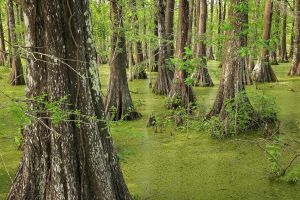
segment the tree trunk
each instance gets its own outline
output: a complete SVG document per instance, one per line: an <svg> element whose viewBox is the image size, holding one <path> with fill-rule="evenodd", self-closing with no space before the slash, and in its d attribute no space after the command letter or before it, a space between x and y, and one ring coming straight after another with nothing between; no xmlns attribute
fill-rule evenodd
<svg viewBox="0 0 300 200"><path fill-rule="evenodd" d="M295 13L294 38L294 48L293 55L292 66L290 70L289 75L294 76L299 76L300 74L300 0L295 0Z"/></svg>
<svg viewBox="0 0 300 200"><path fill-rule="evenodd" d="M134 26L135 36L137 41L136 42L136 60L135 65L136 63L134 74L134 79L147 79L147 75L145 71L145 65L143 62L144 60L143 55L143 51L142 42L139 38L139 22L137 13L137 9L136 0L131 0L130 3L131 3L132 13L133 17L132 18Z"/></svg>
<svg viewBox="0 0 300 200"><path fill-rule="evenodd" d="M168 57L173 58L174 54L174 12L175 0L166 0L166 14L165 18L167 19L165 20L166 26L166 32L168 40L167 49L167 53Z"/></svg>
<svg viewBox="0 0 300 200"><path fill-rule="evenodd" d="M172 102L170 106L173 108L177 108L179 106L183 107L188 108L190 103L194 103L195 101L196 100L191 86L186 84L185 81L188 76L187 72L183 69L181 70L176 67L172 87L169 96ZM188 34L189 9L189 5L188 0L180 0L179 3L179 16L176 45L176 56L179 60L183 61L185 52L185 48L187 44Z"/></svg>
<svg viewBox="0 0 300 200"><path fill-rule="evenodd" d="M188 38L187 45L190 49L191 48L193 36L193 20L194 6L194 2L195 4L194 0L189 0L189 14L188 29Z"/></svg>
<svg viewBox="0 0 300 200"><path fill-rule="evenodd" d="M216 59L218 60L222 60L222 48L221 41L222 35L221 31L222 19L222 0L218 0L218 17L217 32L218 36L217 40L217 44Z"/></svg>
<svg viewBox="0 0 300 200"><path fill-rule="evenodd" d="M167 63L167 59L169 58L167 54L167 43L166 24L166 20L165 16L166 12L170 12L169 11L168 9L167 11L163 0L157 0L156 3L157 8L158 24L159 48L158 72L158 74L156 81L156 82L153 88L153 92L156 94L164 95L168 95L170 91L171 87L172 81L169 75L170 74L169 69Z"/></svg>
<svg viewBox="0 0 300 200"><path fill-rule="evenodd" d="M158 68L159 52L159 48L157 48L153 50L153 54L154 54L153 56L155 61L154 63L154 67L152 69L153 72L158 72ZM154 34L158 39L158 18L157 14L156 14L154 22ZM156 5L156 0L154 0L155 2Z"/></svg>
<svg viewBox="0 0 300 200"><path fill-rule="evenodd" d="M0 13L0 65L3 65L4 66L6 62L6 54L5 45L4 36L4 32L2 24L2 22L1 11ZM0 6L0 10L1 10L1 4Z"/></svg>
<svg viewBox="0 0 300 200"><path fill-rule="evenodd" d="M195 80L194 86L201 86L205 87L212 86L214 85L210 76L208 72L207 66L206 53L206 30L207 10L207 1L205 0L199 0L200 2L201 3L197 4L199 7L199 12L197 28L198 33L197 34L197 41L196 52L195 57L199 59L198 64L198 69L194 76Z"/></svg>
<svg viewBox="0 0 300 200"><path fill-rule="evenodd" d="M138 118L142 115L135 111L129 90L127 79L126 70L126 62L123 61L126 60L126 49L125 34L122 30L124 29L123 21L122 0L115 0L110 2L111 24L111 30L113 30L111 41L112 50L111 55L112 55L111 62L110 72L110 76L107 94L105 101L105 112L108 119L117 120L123 119L126 120L133 120Z"/></svg>
<svg viewBox="0 0 300 200"><path fill-rule="evenodd" d="M226 110L226 103L228 100L232 100L236 101L235 97L240 93L245 91L242 81L242 73L241 69L245 67L245 58L241 56L239 52L241 48L246 48L245 37L246 39L245 30L245 20L247 13L240 10L239 11L238 7L247 3L247 0L230 0L229 9L229 14L228 18L231 29L227 31L227 41L225 47L224 60L222 69L222 73L220 83L219 90L212 109L207 116L209 118L213 116L218 116L226 123L236 119L231 119L229 114ZM243 98L243 105L248 104L252 110L253 114L254 110L250 104L248 97L245 95ZM239 105L236 105L235 109L239 109Z"/></svg>
<svg viewBox="0 0 300 200"><path fill-rule="evenodd" d="M282 28L281 38L280 53L280 62L285 63L289 62L288 59L287 50L286 41L286 37L287 21L287 4L285 0L284 0L283 5L283 11Z"/></svg>
<svg viewBox="0 0 300 200"><path fill-rule="evenodd" d="M253 79L257 82L276 82L277 80L276 76L271 66L269 59L269 52L268 48L264 47L261 48L260 56L253 70ZM265 46L269 46L270 35L271 33L272 13L272 7L273 3L272 0L266 0L265 3L264 18L264 22L263 39L265 43Z"/></svg>
<svg viewBox="0 0 300 200"><path fill-rule="evenodd" d="M211 2L210 5L210 31L209 35L210 33L209 42L209 46L207 50L207 59L209 60L213 60L215 59L213 53L213 36L212 38L213 34L213 14L214 4L214 0L209 1Z"/></svg>
<svg viewBox="0 0 300 200"><path fill-rule="evenodd" d="M95 51L91 31L89 5L89 1L85 0L62 1L56 0L38 1L22 0L22 4L26 17L27 42L28 52L28 83L27 87L28 109L27 113L31 118L31 125L26 126L24 130L24 150L19 169L7 198L9 200L23 199L48 200L87 199L101 200L105 199L114 200L128 200L132 199L125 184L119 164L116 151L104 120L103 108L98 70L95 60ZM48 109L48 105L56 105L56 109ZM64 115L57 119L57 114Z"/></svg>
<svg viewBox="0 0 300 200"><path fill-rule="evenodd" d="M275 37L275 40L272 40L271 47L270 57L270 61L272 65L279 65L278 61L277 60L277 51L280 41L279 33L280 25L280 14L281 10L280 8L281 0L276 0L275 3L274 9L275 13L274 20L273 34L271 34L274 39Z"/></svg>
<svg viewBox="0 0 300 200"><path fill-rule="evenodd" d="M8 17L7 15L8 21L9 32L10 50L10 62L11 68L10 81L11 85L24 85L25 83L24 77L23 74L23 70L17 44L17 40L15 30L15 21L13 8L13 4L12 0L8 0L6 1L7 5L7 9Z"/></svg>

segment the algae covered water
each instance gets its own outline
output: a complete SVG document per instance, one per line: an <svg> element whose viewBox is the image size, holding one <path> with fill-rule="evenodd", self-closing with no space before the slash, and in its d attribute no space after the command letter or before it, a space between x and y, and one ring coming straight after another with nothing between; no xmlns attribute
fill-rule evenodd
<svg viewBox="0 0 300 200"><path fill-rule="evenodd" d="M199 131L190 131L188 139L185 133L179 132L172 129L166 129L162 132L156 132L151 128L146 127L148 117L152 113L158 115L165 112L165 97L154 95L148 85L149 80L137 80L129 82L135 105L143 116L140 120L128 122L119 122L111 124L111 132L118 150L122 168L128 186L135 199L170 200L209 199L226 199L263 200L268 199L291 200L300 198L300 183L292 185L284 181L270 181L267 176L270 171L270 163L267 156L263 151L250 141L263 137L261 131L241 135L237 137L224 140L213 139L208 133ZM247 91L250 97L262 92L267 95L275 97L279 112L279 118L281 122L281 133L285 135L299 139L299 130L297 124L300 117L300 78L291 78L286 75L291 64L283 64L273 67L280 82L247 87ZM13 177L18 165L21 153L17 149L17 143L16 139L19 133L19 123L16 119L15 112L9 99L5 95L0 94L1 105L0 122L0 151L1 155L0 174L0 199L4 199L9 189ZM212 104L218 88L219 71L217 67L218 62L211 62L209 65L215 86L211 88L196 88L197 102L207 110ZM10 87L7 82L8 70L1 67L0 76L0 83L5 86L5 92L11 96L22 97L24 93L24 87ZM101 66L100 71L101 81L103 85L102 91L106 92L107 79L109 71L107 66ZM283 157L287 160L293 155L286 153ZM151 78L155 81L155 72ZM299 164L298 160L295 164Z"/></svg>

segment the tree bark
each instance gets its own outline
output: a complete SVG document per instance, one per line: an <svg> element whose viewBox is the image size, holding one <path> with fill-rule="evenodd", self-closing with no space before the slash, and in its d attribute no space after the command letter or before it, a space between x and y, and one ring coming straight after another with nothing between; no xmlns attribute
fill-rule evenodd
<svg viewBox="0 0 300 200"><path fill-rule="evenodd" d="M207 59L209 60L213 60L215 59L213 53L213 44L212 46L213 40L213 15L214 11L213 13L214 5L214 0L209 1L211 2L210 5L210 32L209 43L210 43L208 48L207 51Z"/></svg>
<svg viewBox="0 0 300 200"><path fill-rule="evenodd" d="M294 35L294 46L293 55L292 66L290 70L289 75L294 76L299 76L300 74L300 0L295 0L295 10Z"/></svg>
<svg viewBox="0 0 300 200"><path fill-rule="evenodd" d="M206 31L207 11L207 1L205 0L199 0L200 2L201 3L197 4L199 7L199 12L197 28L198 33L197 34L198 39L195 41L197 41L196 52L195 57L198 58L198 69L194 76L195 80L194 86L199 86L208 87L214 85L210 76L208 72L207 66L206 53Z"/></svg>
<svg viewBox="0 0 300 200"><path fill-rule="evenodd" d="M122 8L123 6L121 0L114 0L110 2L111 26L111 30L113 30L111 41L112 50L111 55L112 55L111 62L110 72L110 76L107 94L105 101L105 112L108 119L117 120L123 119L126 120L133 120L138 118L142 115L135 111L129 90L127 79L126 70L126 62L123 61L126 60L126 49L125 34L123 31L124 27L123 22L123 12Z"/></svg>
<svg viewBox="0 0 300 200"><path fill-rule="evenodd" d="M175 0L166 0L166 17L165 15L166 21L165 19L166 27L166 33L168 40L167 49L167 53L168 57L173 58L174 56L174 12Z"/></svg>
<svg viewBox="0 0 300 200"><path fill-rule="evenodd" d="M147 75L145 71L145 64L142 62L144 61L143 52L142 42L139 38L139 22L137 13L137 9L136 0L131 0L130 3L131 4L133 17L132 18L134 26L136 40L136 60L135 65L136 63L134 74L134 79L147 79Z"/></svg>
<svg viewBox="0 0 300 200"><path fill-rule="evenodd" d="M2 22L1 11L0 13L0 65L3 65L4 66L6 62L6 52L5 48L4 33ZM0 6L0 11L1 9L1 4Z"/></svg>
<svg viewBox="0 0 300 200"><path fill-rule="evenodd" d="M9 200L24 199L47 200L88 199L101 200L105 199L114 200L128 200L132 199L125 184L119 164L116 151L104 120L103 108L98 70L95 60L95 50L92 38L89 5L89 1L85 0L62 1L56 0L44 0L38 1L22 0L23 11L25 12L27 36L28 58L27 74L28 80L27 90L28 106L27 115L31 116L31 124L24 128L24 150L19 169L7 198ZM65 117L59 120L55 119L55 111L46 106L62 102L56 106Z"/></svg>
<svg viewBox="0 0 300 200"><path fill-rule="evenodd" d="M153 88L153 93L163 95L168 95L170 91L172 82L170 75L169 77L170 71L168 67L167 60L169 58L167 52L167 41L168 39L166 31L166 12L169 12L169 10L166 10L166 7L164 3L164 0L156 0L157 11L158 21L158 26L159 46L159 52L158 69L158 73L157 77L156 82Z"/></svg>
<svg viewBox="0 0 300 200"><path fill-rule="evenodd" d="M188 27L188 38L187 45L190 49L191 48L193 36L193 20L194 6L194 2L195 4L194 0L190 0L189 3L189 14L190 18L189 16Z"/></svg>
<svg viewBox="0 0 300 200"><path fill-rule="evenodd" d="M271 66L269 59L269 52L268 48L264 47L262 47L260 52L260 56L253 70L253 79L257 82L276 82L277 78ZM271 34L272 14L272 8L273 4L272 0L266 0L265 3L264 18L264 22L263 39L265 43L266 46L269 46L270 34Z"/></svg>
<svg viewBox="0 0 300 200"><path fill-rule="evenodd" d="M154 63L154 67L152 69L153 72L158 72L158 68L159 54L159 48L157 48L153 50L153 56L155 61ZM159 37L158 34L158 18L157 14L156 14L154 22L154 34L157 38ZM155 2L154 2L156 6L156 1L157 0L154 0Z"/></svg>
<svg viewBox="0 0 300 200"><path fill-rule="evenodd" d="M275 3L274 9L275 13L274 20L273 34L271 34L274 39L275 37L275 40L270 40L272 41L271 45L270 60L271 64L274 65L279 65L278 61L277 60L277 51L280 41L280 36L279 32L280 26L280 14L281 10L280 8L281 0L276 0Z"/></svg>
<svg viewBox="0 0 300 200"><path fill-rule="evenodd" d="M230 119L230 115L226 110L226 101L234 99L238 93L245 92L245 89L242 80L242 70L246 65L245 58L241 56L239 52L241 48L246 48L245 36L245 20L247 13L236 8L247 3L247 0L230 0L229 7L229 14L228 18L230 25L231 29L227 31L227 39L225 47L224 60L222 69L222 73L220 83L219 90L212 109L207 116L209 118L213 116L219 116L221 120L225 121L226 123L235 119ZM250 104L248 97L245 95L243 98L243 104L249 104L250 108L254 111ZM237 109L239 108L238 104L236 108Z"/></svg>
<svg viewBox="0 0 300 200"><path fill-rule="evenodd" d="M282 28L281 37L280 54L280 62L285 63L289 62L288 59L287 51L286 38L287 21L287 4L285 0L283 2L283 11Z"/></svg>
<svg viewBox="0 0 300 200"><path fill-rule="evenodd" d="M20 57L20 53L18 50L17 43L17 39L15 31L15 22L13 4L12 0L8 0L6 1L7 5L7 10L8 16L7 14L8 24L10 48L10 64L11 68L10 81L11 85L24 85L25 83L24 77L23 74L23 70Z"/></svg>
<svg viewBox="0 0 300 200"><path fill-rule="evenodd" d="M183 69L178 69L178 67L176 67L172 86L171 90L169 94L169 98L171 99L172 103L171 107L173 108L177 108L179 106L183 107L188 108L190 103L194 103L196 100L191 86L186 84L185 81L188 76L187 71ZM187 44L188 34L189 9L189 5L188 0L180 0L179 3L179 16L176 45L176 57L182 61L183 61L185 52L185 48Z"/></svg>

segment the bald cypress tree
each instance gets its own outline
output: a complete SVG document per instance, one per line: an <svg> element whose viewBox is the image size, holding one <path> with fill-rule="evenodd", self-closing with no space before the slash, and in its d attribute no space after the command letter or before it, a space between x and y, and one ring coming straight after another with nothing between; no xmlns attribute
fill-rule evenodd
<svg viewBox="0 0 300 200"><path fill-rule="evenodd" d="M101 200L105 199L114 200L128 200L132 199L125 184L119 164L116 151L106 125L103 120L104 116L98 71L95 60L95 50L91 33L89 4L89 0L79 0L67 1L53 0L41 1L21 0L26 21L28 56L28 80L27 87L28 109L27 113L31 116L31 124L24 128L24 153L18 171L7 198L9 200L30 199L41 200L88 199ZM59 101L59 110L64 113L65 118L54 120L54 110L48 110L46 105L52 104ZM75 109L77 114L69 114Z"/></svg>

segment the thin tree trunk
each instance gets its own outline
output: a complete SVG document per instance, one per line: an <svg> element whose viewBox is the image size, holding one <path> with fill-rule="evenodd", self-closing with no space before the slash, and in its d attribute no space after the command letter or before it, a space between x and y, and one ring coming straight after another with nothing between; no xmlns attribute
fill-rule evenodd
<svg viewBox="0 0 300 200"><path fill-rule="evenodd" d="M154 67L152 69L154 72L158 72L158 68L159 52L159 48L156 48L155 50L154 48L153 55L155 61L154 63ZM157 14L156 14L154 22L154 34L158 39L158 18ZM156 5L156 0L154 0L155 2Z"/></svg>
<svg viewBox="0 0 300 200"><path fill-rule="evenodd" d="M257 82L276 82L277 78L271 66L269 59L269 52L268 48L264 47L262 47L260 52L260 56L253 70L253 79ZM263 39L265 43L266 46L269 46L269 42L270 38L272 23L272 8L273 4L272 0L266 0L265 3L264 18L264 22Z"/></svg>
<svg viewBox="0 0 300 200"><path fill-rule="evenodd" d="M5 65L6 61L6 52L5 48L4 33L2 22L1 11L0 14L0 65ZM1 9L1 3L0 5L0 11Z"/></svg>
<svg viewBox="0 0 300 200"><path fill-rule="evenodd" d="M132 18L134 26L133 25L135 32L135 36L137 40L136 43L136 61L135 63L136 65L134 73L134 79L147 79L147 75L145 71L145 64L142 62L144 61L143 52L142 42L139 38L139 22L137 13L137 9L136 0L131 0L130 3L131 3L132 13L133 17Z"/></svg>
<svg viewBox="0 0 300 200"><path fill-rule="evenodd" d="M224 59L221 78L220 83L219 90L212 109L207 116L209 118L213 116L219 116L226 124L226 129L224 130L225 134L227 132L228 124L231 121L236 120L231 118L229 113L226 110L226 103L228 100L232 100L236 101L235 98L238 94L245 91L242 81L242 73L240 69L246 67L245 58L241 56L239 52L241 48L246 48L245 37L246 39L245 30L245 24L246 13L241 11L237 9L239 5L244 5L248 0L230 0L229 13L228 19L232 30L227 30L227 38L225 50L224 55ZM251 111L254 115L254 110L250 104L248 97L245 95L242 103L244 107L247 103L252 111ZM236 105L236 109L239 109L239 105Z"/></svg>
<svg viewBox="0 0 300 200"><path fill-rule="evenodd" d="M111 24L111 30L113 30L111 44L112 48L111 56L112 54L110 72L110 76L107 94L105 101L105 112L108 119L117 120L123 119L126 120L133 120L138 118L142 115L135 111L129 90L127 79L126 70L126 62L123 61L126 60L126 49L125 34L122 30L124 29L123 21L122 0L115 0L110 2Z"/></svg>
<svg viewBox="0 0 300 200"><path fill-rule="evenodd" d="M295 0L295 16L294 35L294 48L293 55L292 66L290 70L289 75L294 76L299 76L300 74L300 0Z"/></svg>
<svg viewBox="0 0 300 200"><path fill-rule="evenodd" d="M168 40L167 49L167 53L168 57L173 58L174 54L174 12L175 0L166 0L166 20L166 32Z"/></svg>
<svg viewBox="0 0 300 200"><path fill-rule="evenodd" d="M189 14L190 18L189 16L188 27L188 37L187 46L190 47L191 47L192 43L193 35L193 21L194 5L194 0L189 0Z"/></svg>
<svg viewBox="0 0 300 200"><path fill-rule="evenodd" d="M286 42L286 37L287 21L287 4L285 0L283 2L283 11L282 28L281 38L280 53L280 62L285 63L289 62L288 61L287 49Z"/></svg>
<svg viewBox="0 0 300 200"><path fill-rule="evenodd" d="M9 31L10 52L10 62L11 70L10 81L11 85L24 85L25 83L24 77L23 74L23 70L20 57L20 53L17 46L17 39L15 29L15 24L14 11L13 4L12 0L8 0L6 1L7 5L7 10L8 16L7 14Z"/></svg>
<svg viewBox="0 0 300 200"><path fill-rule="evenodd" d="M28 80L27 90L28 106L27 115L31 116L31 124L24 128L24 150L22 159L14 181L7 198L9 200L33 199L38 200L51 200L86 199L101 200L105 199L114 200L132 200L131 196L125 184L118 160L116 150L114 146L106 124L103 120L103 108L98 70L95 60L95 51L91 32L90 21L89 1L84 0L62 1L56 0L38 1L22 0L22 4L26 17L27 42L28 52ZM55 118L56 112L45 105L56 105L65 117L58 120Z"/></svg>
<svg viewBox="0 0 300 200"><path fill-rule="evenodd" d="M167 11L163 0L157 0L156 3L157 8L158 24L159 48L158 72L158 75L155 84L153 88L153 92L156 94L164 95L168 95L170 91L172 82L171 77L168 75L170 74L167 63L167 59L169 58L167 52L167 39L166 28L166 12L170 12L169 11L168 9Z"/></svg>
<svg viewBox="0 0 300 200"><path fill-rule="evenodd" d="M218 22L217 27L218 25L217 30L218 35L217 42L217 46L216 59L218 60L222 60L221 55L222 57L222 48L221 41L222 35L221 31L222 19L223 15L222 17L222 0L218 0Z"/></svg>
<svg viewBox="0 0 300 200"><path fill-rule="evenodd" d="M207 59L209 60L213 60L215 59L213 53L213 36L212 38L213 34L213 15L214 11L213 13L214 5L214 0L210 0L211 4L210 2L210 30L209 45L207 51Z"/></svg>
<svg viewBox="0 0 300 200"><path fill-rule="evenodd" d="M171 90L169 94L169 98L171 99L172 105L169 105L173 108L177 108L179 106L183 107L188 108L190 103L194 103L195 101L196 100L191 86L186 84L185 81L188 76L187 71L183 69L183 70L178 69L178 66L175 70L175 72L173 82ZM185 48L187 44L188 35L188 31L189 11L189 5L188 0L180 0L179 3L179 16L176 45L176 56L179 60L183 61L185 52Z"/></svg>
<svg viewBox="0 0 300 200"><path fill-rule="evenodd" d="M199 7L199 18L197 28L198 32L197 35L197 45L195 57L199 59L198 64L198 69L194 76L195 80L194 86L201 86L205 87L212 86L214 85L210 76L208 72L207 66L206 53L206 31L207 11L207 1L205 0L200 0L198 1L201 3L197 4Z"/></svg>
<svg viewBox="0 0 300 200"><path fill-rule="evenodd" d="M292 26L292 28L290 38L290 46L289 57L292 58L293 58L294 44L294 33L295 21L295 17L293 17ZM293 0L293 5L295 8L295 0Z"/></svg>
<svg viewBox="0 0 300 200"><path fill-rule="evenodd" d="M274 20L273 34L270 35L276 39L272 41L271 47L272 46L270 54L270 61L272 65L278 65L277 56L277 51L280 41L279 33L280 25L280 14L281 10L280 8L281 0L276 0L275 3L274 9L275 13Z"/></svg>

